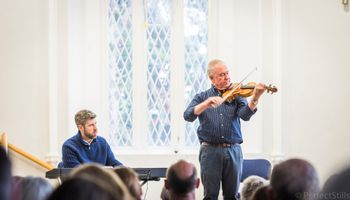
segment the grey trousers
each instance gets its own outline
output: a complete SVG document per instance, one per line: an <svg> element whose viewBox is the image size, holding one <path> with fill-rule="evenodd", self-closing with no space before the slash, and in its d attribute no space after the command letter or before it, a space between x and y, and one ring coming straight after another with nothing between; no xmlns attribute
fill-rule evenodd
<svg viewBox="0 0 350 200"><path fill-rule="evenodd" d="M240 181L242 171L243 157L241 148L239 144L235 144L230 147L220 147L203 145L202 144L200 148L199 159L201 171L201 179L204 189L204 200L217 200L219 194L221 182L222 184L223 196L224 200L233 200L238 199L237 197Z"/></svg>

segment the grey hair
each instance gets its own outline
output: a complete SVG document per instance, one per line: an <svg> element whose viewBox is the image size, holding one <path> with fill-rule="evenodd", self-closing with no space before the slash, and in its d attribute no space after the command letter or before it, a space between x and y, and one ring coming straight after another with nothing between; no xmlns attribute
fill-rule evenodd
<svg viewBox="0 0 350 200"><path fill-rule="evenodd" d="M225 63L221 60L217 59L214 59L210 61L207 66L207 73L210 79L211 78L213 77L213 76L215 65L219 64L223 64Z"/></svg>
<svg viewBox="0 0 350 200"><path fill-rule="evenodd" d="M256 190L264 186L269 184L269 182L265 179L261 177L257 176L250 176L245 179L244 180L242 184L241 199L242 200L247 200L251 198Z"/></svg>

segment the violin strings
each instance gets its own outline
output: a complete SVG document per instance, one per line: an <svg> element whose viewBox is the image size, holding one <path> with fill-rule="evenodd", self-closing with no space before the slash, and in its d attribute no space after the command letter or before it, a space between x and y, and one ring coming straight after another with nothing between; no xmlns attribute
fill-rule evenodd
<svg viewBox="0 0 350 200"><path fill-rule="evenodd" d="M223 100L226 101L228 97L232 95L235 90L236 92L236 89L238 89L242 83L244 81L254 72L258 69L257 68L257 67L254 68L252 68L254 69L250 71L237 85L237 86L234 87L227 95L223 97Z"/></svg>

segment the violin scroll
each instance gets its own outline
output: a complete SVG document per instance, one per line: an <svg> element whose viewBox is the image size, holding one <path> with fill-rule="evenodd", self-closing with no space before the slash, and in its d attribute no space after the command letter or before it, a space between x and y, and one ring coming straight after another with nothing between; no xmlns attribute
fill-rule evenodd
<svg viewBox="0 0 350 200"><path fill-rule="evenodd" d="M266 86L267 92L268 93L272 94L277 92L278 91L277 87L270 84L268 85L270 86Z"/></svg>

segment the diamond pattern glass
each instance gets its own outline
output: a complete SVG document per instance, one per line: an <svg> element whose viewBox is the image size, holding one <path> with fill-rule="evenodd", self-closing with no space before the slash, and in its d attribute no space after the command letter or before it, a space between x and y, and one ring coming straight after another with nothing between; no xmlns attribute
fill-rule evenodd
<svg viewBox="0 0 350 200"><path fill-rule="evenodd" d="M132 85L132 25L131 0L110 0L109 4L108 23L109 21L108 42L109 70L109 76L110 80L109 85L109 114L110 120L109 129L110 127L109 135L111 146L131 146L133 141L133 133L132 118L133 116L132 107L133 96Z"/></svg>
<svg viewBox="0 0 350 200"><path fill-rule="evenodd" d="M148 145L153 146L169 146L171 133L170 126L171 119L170 108L170 36L171 14L171 0L148 0L146 6L147 30L147 96L148 133Z"/></svg>
<svg viewBox="0 0 350 200"><path fill-rule="evenodd" d="M208 0L184 0L185 7L184 10L184 24L185 46L185 105L187 106L195 95L198 92L206 90L210 86L210 82L208 80L206 72L207 55L208 37ZM185 121L185 146L190 147L199 145L196 129L198 128L199 124L198 119L197 121L190 123Z"/></svg>

